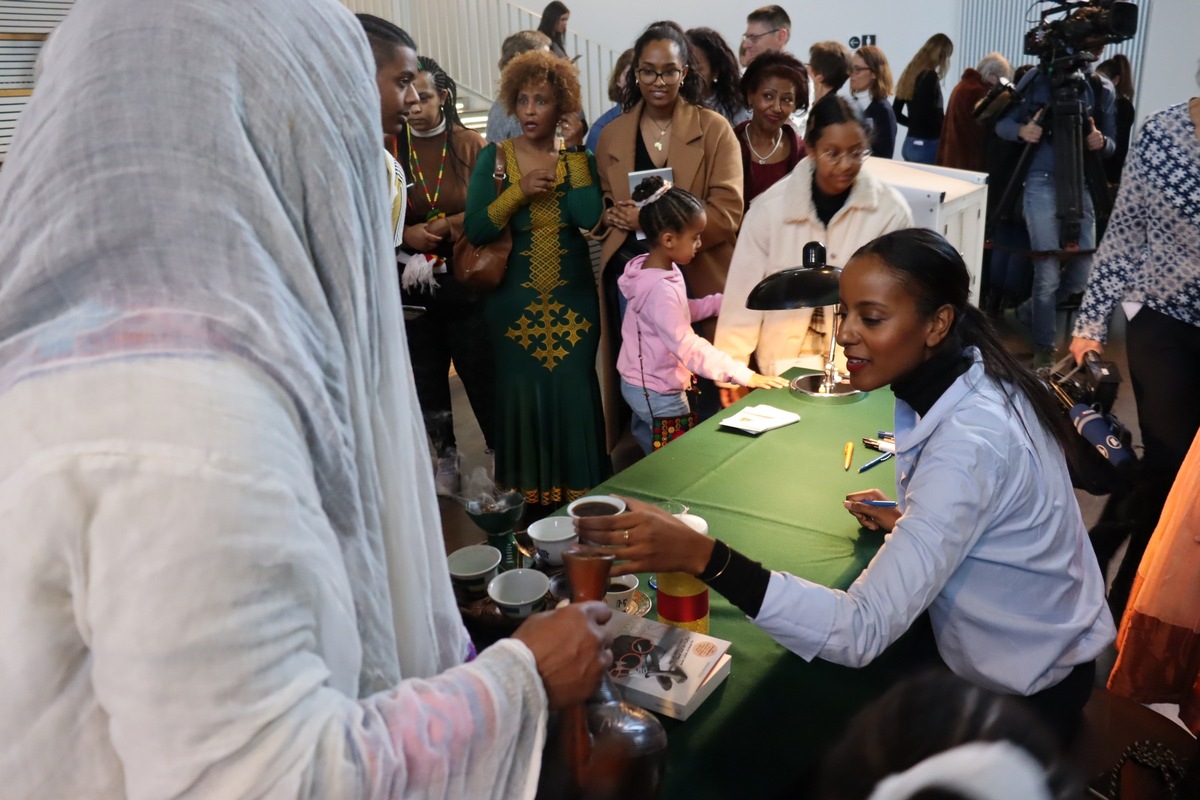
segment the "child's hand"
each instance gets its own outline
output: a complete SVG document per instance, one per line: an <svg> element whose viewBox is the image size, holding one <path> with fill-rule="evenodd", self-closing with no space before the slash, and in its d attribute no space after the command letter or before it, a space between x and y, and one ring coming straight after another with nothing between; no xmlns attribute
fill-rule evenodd
<svg viewBox="0 0 1200 800"><path fill-rule="evenodd" d="M755 373L750 379L748 386L753 389L764 388L786 388L789 384L788 379L776 376L766 376Z"/></svg>
<svg viewBox="0 0 1200 800"><path fill-rule="evenodd" d="M722 407L727 408L745 397L749 392L749 387L720 387L720 400Z"/></svg>

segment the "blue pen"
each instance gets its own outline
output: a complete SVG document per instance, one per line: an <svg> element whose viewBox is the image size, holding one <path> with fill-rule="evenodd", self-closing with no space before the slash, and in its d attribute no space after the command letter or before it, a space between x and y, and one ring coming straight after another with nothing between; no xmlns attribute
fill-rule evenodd
<svg viewBox="0 0 1200 800"><path fill-rule="evenodd" d="M876 466L894 457L894 453L884 453L884 454L862 466L857 470L860 474L871 469Z"/></svg>
<svg viewBox="0 0 1200 800"><path fill-rule="evenodd" d="M893 432L889 431L880 430L877 434L878 438L883 439L894 439L895 437Z"/></svg>
<svg viewBox="0 0 1200 800"><path fill-rule="evenodd" d="M881 508L892 508L897 506L897 501L893 500L860 500L859 503L867 506Z"/></svg>

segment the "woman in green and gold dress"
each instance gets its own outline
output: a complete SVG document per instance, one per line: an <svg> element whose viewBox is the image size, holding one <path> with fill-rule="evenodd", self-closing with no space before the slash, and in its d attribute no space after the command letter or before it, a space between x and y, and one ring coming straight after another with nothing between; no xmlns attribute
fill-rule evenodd
<svg viewBox="0 0 1200 800"><path fill-rule="evenodd" d="M486 299L484 312L491 335L497 375L495 437L497 486L521 490L535 518L586 493L609 474L596 365L600 328L598 298L586 241L579 230L593 228L601 215L602 199L594 161L584 147L579 84L574 65L538 50L514 58L502 72L500 97L521 125L521 136L486 146L477 160L468 191L465 231L472 244L494 241L508 225L514 240L506 274L498 289ZM507 175L497 198L493 176L499 149Z"/></svg>

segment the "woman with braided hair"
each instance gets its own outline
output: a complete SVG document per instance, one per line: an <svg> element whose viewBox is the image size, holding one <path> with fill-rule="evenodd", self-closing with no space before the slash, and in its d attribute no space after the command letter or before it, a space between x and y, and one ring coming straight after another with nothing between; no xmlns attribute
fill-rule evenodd
<svg viewBox="0 0 1200 800"><path fill-rule="evenodd" d="M701 246L701 235L708 221L702 200L658 176L648 176L632 191L632 199L639 211L638 220L649 244L649 252L630 259L617 283L628 304L622 323L622 342L617 363L622 395L632 412L632 433L645 454L652 450L651 429L653 417L685 416L690 410L686 391L694 373L712 380L727 381L752 388L781 388L787 385L786 379L761 375L714 347L691 328L692 322L714 317L721 305L721 292L689 300L680 268L690 264Z"/></svg>
<svg viewBox="0 0 1200 800"><path fill-rule="evenodd" d="M407 195L407 210L403 235L401 291L404 304L426 308L423 313L405 323L417 392L426 429L437 458L435 481L439 494L450 495L457 491L459 462L454 431L448 374L452 363L460 377L489 450L492 446L494 410L494 376L489 354L490 347L480 297L453 278L451 263L454 243L462 237L468 185L472 169L485 142L479 134L464 127L456 110L457 92L456 82L432 59L422 55L414 85L419 101L410 109L405 128L396 139L396 156L412 183Z"/></svg>

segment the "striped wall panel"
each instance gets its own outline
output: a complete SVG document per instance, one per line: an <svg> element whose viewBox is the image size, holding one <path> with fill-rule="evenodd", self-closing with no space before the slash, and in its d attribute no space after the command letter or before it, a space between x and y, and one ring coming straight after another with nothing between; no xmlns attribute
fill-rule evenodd
<svg viewBox="0 0 1200 800"><path fill-rule="evenodd" d="M1025 34L1040 22L1040 10L1052 6L1023 0L962 0L962 20L959 39L955 41L955 62L963 68L976 65L983 56L992 51L998 51L1008 59L1014 68L1023 64L1037 64L1037 58L1023 54ZM1148 25L1147 2L1140 3L1138 33L1128 41L1106 46L1102 59L1118 53L1126 54L1132 65L1135 84L1140 80L1145 34ZM948 76L947 85L952 86L957 82L959 75ZM1058 14L1051 19L1061 19L1062 15Z"/></svg>
<svg viewBox="0 0 1200 800"><path fill-rule="evenodd" d="M73 5L74 0L0 0L0 34L46 34L59 24Z"/></svg>
<svg viewBox="0 0 1200 800"><path fill-rule="evenodd" d="M19 91L31 91L33 86L33 65L42 44L40 41L17 40L0 40L0 92Z"/></svg>

